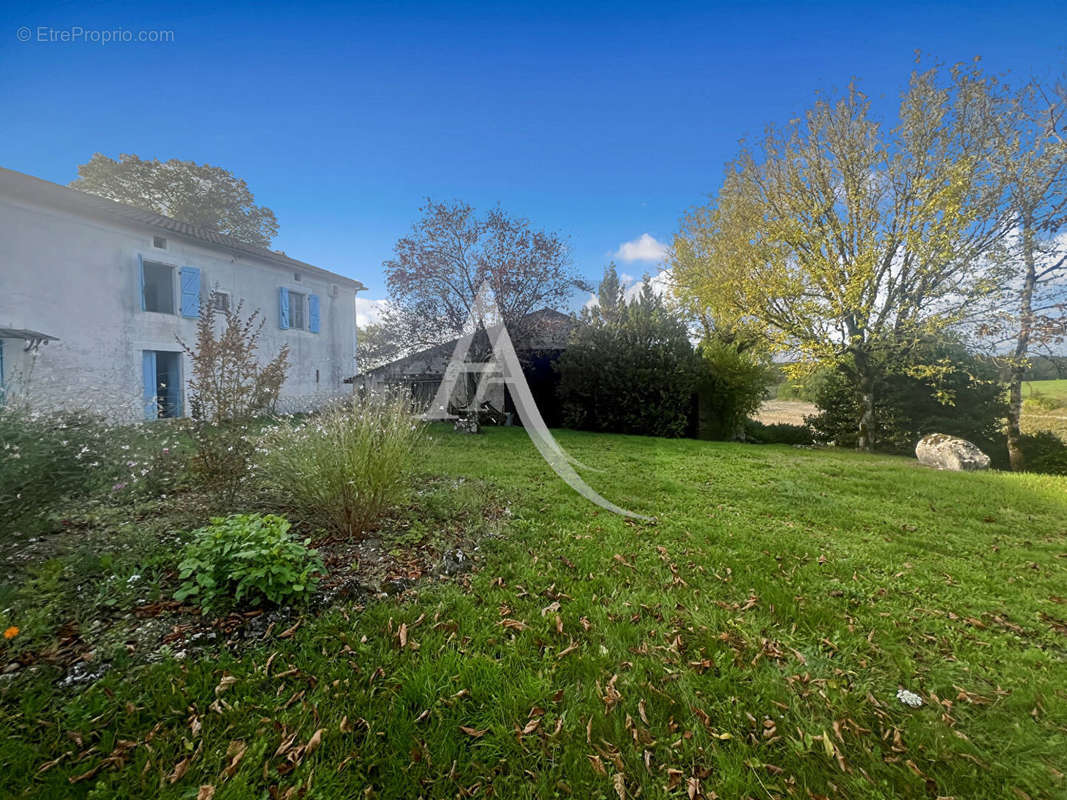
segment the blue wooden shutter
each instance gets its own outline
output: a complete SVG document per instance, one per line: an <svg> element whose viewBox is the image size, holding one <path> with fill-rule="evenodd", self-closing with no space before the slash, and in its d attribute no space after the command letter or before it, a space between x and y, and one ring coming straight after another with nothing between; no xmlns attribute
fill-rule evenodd
<svg viewBox="0 0 1067 800"><path fill-rule="evenodd" d="M139 278L139 285L140 289L139 298L139 305L141 310L145 311L145 283L143 257L139 253L137 257L138 262Z"/></svg>
<svg viewBox="0 0 1067 800"><path fill-rule="evenodd" d="M181 302L180 306L182 317L195 318L199 316L200 306L200 269L192 267L181 267L180 272Z"/></svg>
<svg viewBox="0 0 1067 800"><path fill-rule="evenodd" d="M281 329L288 329L290 326L289 303L289 293L287 288L281 287L279 290L279 324Z"/></svg>
<svg viewBox="0 0 1067 800"><path fill-rule="evenodd" d="M320 305L318 295L310 294L308 298L309 310L309 331L313 333L320 333Z"/></svg>
<svg viewBox="0 0 1067 800"><path fill-rule="evenodd" d="M145 419L152 420L156 419L158 411L157 396L157 374L156 355L154 351L143 351L143 360L142 364L143 374L143 390L144 412Z"/></svg>

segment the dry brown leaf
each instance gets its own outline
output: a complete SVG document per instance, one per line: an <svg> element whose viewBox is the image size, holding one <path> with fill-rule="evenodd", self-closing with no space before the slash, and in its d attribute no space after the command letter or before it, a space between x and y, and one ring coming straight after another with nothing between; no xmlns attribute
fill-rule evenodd
<svg viewBox="0 0 1067 800"><path fill-rule="evenodd" d="M219 696L231 687L237 682L237 678L225 672L219 683L215 688L214 692L216 696Z"/></svg>
<svg viewBox="0 0 1067 800"><path fill-rule="evenodd" d="M226 753L226 757L230 759L222 774L225 780L231 777L237 770L240 762L243 758L247 750L247 745L242 741L231 741Z"/></svg>
<svg viewBox="0 0 1067 800"><path fill-rule="evenodd" d="M190 764L190 758L185 758L176 764L168 779L170 784L174 784L184 776L188 769Z"/></svg>
<svg viewBox="0 0 1067 800"><path fill-rule="evenodd" d="M314 732L305 747L305 756L312 754L321 744L323 735L325 732L325 728L320 728Z"/></svg>
<svg viewBox="0 0 1067 800"><path fill-rule="evenodd" d="M405 646L406 647L408 639L408 629L406 623L402 623L399 628L398 635L400 646L402 650Z"/></svg>
<svg viewBox="0 0 1067 800"><path fill-rule="evenodd" d="M616 773L613 777L613 784L619 800L625 800L626 795L625 776L621 773Z"/></svg>
<svg viewBox="0 0 1067 800"><path fill-rule="evenodd" d="M459 726L461 731L474 738L480 738L488 732L488 729L483 729L479 730L468 726Z"/></svg>
<svg viewBox="0 0 1067 800"><path fill-rule="evenodd" d="M213 800L215 792L215 787L212 785L200 785L196 800Z"/></svg>

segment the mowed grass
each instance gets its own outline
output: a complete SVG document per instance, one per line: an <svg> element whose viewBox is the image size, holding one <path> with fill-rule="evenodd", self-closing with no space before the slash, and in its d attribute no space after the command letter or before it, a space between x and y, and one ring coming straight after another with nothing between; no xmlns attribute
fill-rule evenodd
<svg viewBox="0 0 1067 800"><path fill-rule="evenodd" d="M1067 401L1067 379L1058 379L1056 380L1047 380L1027 382L1024 389L1024 397L1035 391L1039 392L1044 395L1065 401Z"/></svg>
<svg viewBox="0 0 1067 800"><path fill-rule="evenodd" d="M842 452L558 432L559 442L577 459L600 470L585 477L611 501L658 519L657 525L636 524L587 503L550 472L521 429L493 429L472 437L439 428L428 472L487 480L509 500L510 521L501 537L484 543L484 566L464 581L422 585L413 598L335 607L237 656L222 652L113 671L87 690L61 689L47 672L9 682L0 694L0 795L45 797L257 798L261 797L742 798L1053 798L1067 795L1067 479L1035 475L937 473L906 459ZM895 697L900 687L917 693L925 704L910 709Z"/></svg>

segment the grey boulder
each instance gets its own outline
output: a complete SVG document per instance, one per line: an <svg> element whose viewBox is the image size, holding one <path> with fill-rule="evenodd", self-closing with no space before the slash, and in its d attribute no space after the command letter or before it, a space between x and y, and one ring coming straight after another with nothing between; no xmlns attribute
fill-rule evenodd
<svg viewBox="0 0 1067 800"><path fill-rule="evenodd" d="M915 453L920 463L937 469L955 471L973 471L989 469L991 459L971 442L961 438L944 434L936 433L926 436L918 442Z"/></svg>

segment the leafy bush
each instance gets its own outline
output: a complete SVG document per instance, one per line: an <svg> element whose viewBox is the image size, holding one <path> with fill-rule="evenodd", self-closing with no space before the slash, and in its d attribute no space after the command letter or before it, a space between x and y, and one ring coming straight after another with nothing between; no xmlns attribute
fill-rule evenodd
<svg viewBox="0 0 1067 800"><path fill-rule="evenodd" d="M1006 411L1003 387L998 381L997 370L991 363L973 355L957 342L943 339L923 342L904 355L892 347L878 351L875 363L879 373L874 385L875 403L874 441L876 450L911 455L917 442L925 435L936 432L959 436L974 443L995 460L1004 448L1000 430ZM853 447L857 442L856 420L860 418L860 404L857 380L848 368L840 368L823 375L818 384L816 400L820 413L808 419L819 441L830 441L840 446Z"/></svg>
<svg viewBox="0 0 1067 800"><path fill-rule="evenodd" d="M227 501L231 501L248 473L255 447L248 436L247 423L258 414L273 411L288 370L288 345L284 345L271 361L261 365L258 357L259 337L265 321L257 310L243 318L241 303L219 312L213 290L211 300L202 307L198 321L195 347L179 342L192 361L192 377L188 383L191 413L193 418L191 432L197 448L194 470L201 483ZM224 323L216 334L216 316L221 313Z"/></svg>
<svg viewBox="0 0 1067 800"><path fill-rule="evenodd" d="M695 388L702 373L701 361L691 345L685 323L653 293L646 282L644 291L636 300L613 307L610 313L587 312L582 324L575 327L570 344L557 363L560 379L558 390L564 424L569 427L587 430L671 437L684 436L690 426Z"/></svg>
<svg viewBox="0 0 1067 800"><path fill-rule="evenodd" d="M386 510L405 501L426 440L425 425L412 418L409 402L403 398L372 395L355 399L349 404L333 406L297 424L276 426L263 437L256 470L263 486L292 508L336 532L346 535L358 535L376 522Z"/></svg>
<svg viewBox="0 0 1067 800"><path fill-rule="evenodd" d="M194 532L192 541L186 546L179 567L179 577L184 581L174 597L180 601L194 597L203 608L214 609L231 601L264 601L275 604L299 601L312 592L317 585L319 574L325 571L317 552L308 548L310 540L296 541L289 535L290 523L277 515L241 514L212 518L211 524Z"/></svg>
<svg viewBox="0 0 1067 800"><path fill-rule="evenodd" d="M1067 475L1067 444L1055 434L1047 431L1034 434L1024 434L1021 438L1021 448L1023 452L1025 467L1026 471L1050 474Z"/></svg>
<svg viewBox="0 0 1067 800"><path fill-rule="evenodd" d="M1043 393L1038 390L1034 389L1024 401L1024 409L1031 411L1049 411L1061 409L1065 407L1065 401L1060 398L1054 397Z"/></svg>
<svg viewBox="0 0 1067 800"><path fill-rule="evenodd" d="M764 361L744 351L735 344L709 338L699 348L703 368L697 387L699 423L698 434L700 438L717 439L735 439L743 436L746 419L757 411L765 398L774 374Z"/></svg>
<svg viewBox="0 0 1067 800"><path fill-rule="evenodd" d="M745 425L746 438L752 442L764 444L810 445L814 443L813 431L806 426L784 423L764 424L754 420L748 420Z"/></svg>

